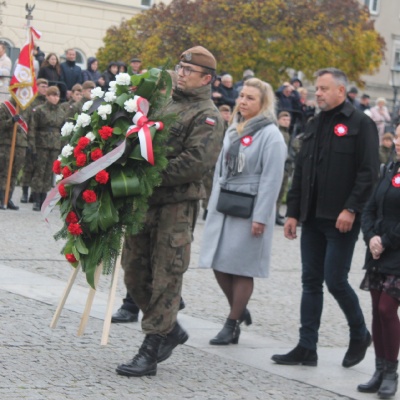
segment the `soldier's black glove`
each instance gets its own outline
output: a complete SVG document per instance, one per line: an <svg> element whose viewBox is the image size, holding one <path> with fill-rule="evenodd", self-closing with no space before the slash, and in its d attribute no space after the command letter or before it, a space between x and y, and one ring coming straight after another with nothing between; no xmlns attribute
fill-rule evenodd
<svg viewBox="0 0 400 400"><path fill-rule="evenodd" d="M17 114L13 116L12 119L12 120L14 123L19 121L21 120L21 116L18 114Z"/></svg>

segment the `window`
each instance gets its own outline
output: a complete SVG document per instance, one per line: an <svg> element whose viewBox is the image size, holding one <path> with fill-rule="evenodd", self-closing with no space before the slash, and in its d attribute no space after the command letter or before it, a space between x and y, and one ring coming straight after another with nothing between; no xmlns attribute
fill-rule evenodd
<svg viewBox="0 0 400 400"><path fill-rule="evenodd" d="M76 53L76 65L78 65L83 70L85 70L87 67L86 62L86 58L84 55L84 53L77 49L75 49Z"/></svg>
<svg viewBox="0 0 400 400"><path fill-rule="evenodd" d="M141 0L141 5L142 7L146 7L147 8L152 6L152 0Z"/></svg>
<svg viewBox="0 0 400 400"><path fill-rule="evenodd" d="M366 6L367 6L371 14L378 14L379 12L379 0L364 0L365 7Z"/></svg>

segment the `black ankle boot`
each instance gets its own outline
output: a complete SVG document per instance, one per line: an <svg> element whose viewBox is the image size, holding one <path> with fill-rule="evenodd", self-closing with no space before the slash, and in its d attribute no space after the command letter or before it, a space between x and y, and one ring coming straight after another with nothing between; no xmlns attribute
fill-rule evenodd
<svg viewBox="0 0 400 400"><path fill-rule="evenodd" d="M41 194L40 192L40 208L42 207L43 203L45 200L47 196L47 193L46 192L42 192Z"/></svg>
<svg viewBox="0 0 400 400"><path fill-rule="evenodd" d="M9 198L7 204L7 208L11 210L19 210L19 207L15 205L11 199L13 194L13 191L10 191L9 196Z"/></svg>
<svg viewBox="0 0 400 400"><path fill-rule="evenodd" d="M173 351L178 345L182 345L188 340L189 336L185 330L180 326L177 321L172 331L167 334L162 340L158 350L157 361L159 363L166 360L171 356Z"/></svg>
<svg viewBox="0 0 400 400"><path fill-rule="evenodd" d="M20 202L23 203L28 203L28 196L29 186L23 186L22 189L22 196Z"/></svg>
<svg viewBox="0 0 400 400"><path fill-rule="evenodd" d="M209 341L210 345L227 345L231 343L234 344L238 344L240 333L240 322L236 320L228 318L225 323L223 329L217 334L218 335Z"/></svg>
<svg viewBox="0 0 400 400"><path fill-rule="evenodd" d="M139 350L137 355L128 363L119 365L116 369L116 371L119 375L139 377L144 376L155 376L157 371L157 356L159 347L162 340L163 336L156 334L150 334L145 337L142 345Z"/></svg>
<svg viewBox="0 0 400 400"><path fill-rule="evenodd" d="M41 200L40 193L35 193L37 192L33 193L33 200L34 198L33 207L33 211L40 211L41 207L41 203L40 205Z"/></svg>
<svg viewBox="0 0 400 400"><path fill-rule="evenodd" d="M277 355L279 354L275 354L270 358L278 364L287 365L298 365L313 366L317 366L318 356L316 350L310 350L304 347L299 344L293 350L286 354Z"/></svg>
<svg viewBox="0 0 400 400"><path fill-rule="evenodd" d="M398 362L390 362L385 359L385 366L383 374L383 379L380 387L378 391L379 398L384 399L388 399L394 396L397 390L398 382L398 373L397 375Z"/></svg>
<svg viewBox="0 0 400 400"><path fill-rule="evenodd" d="M243 322L248 326L252 324L252 318L250 313L248 309L246 308L243 313L239 320L239 324L243 323Z"/></svg>
<svg viewBox="0 0 400 400"><path fill-rule="evenodd" d="M358 385L357 389L359 392L368 393L377 393L381 385L383 377L384 366L385 364L383 359L377 358L376 357L375 363L376 365L376 369L372 377L367 383Z"/></svg>

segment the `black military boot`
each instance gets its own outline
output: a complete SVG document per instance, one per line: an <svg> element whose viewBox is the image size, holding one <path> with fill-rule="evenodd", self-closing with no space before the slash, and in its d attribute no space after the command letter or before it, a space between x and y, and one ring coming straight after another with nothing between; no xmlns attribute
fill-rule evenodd
<svg viewBox="0 0 400 400"><path fill-rule="evenodd" d="M9 196L8 202L7 204L7 208L11 210L19 210L19 207L15 205L11 199L13 194L13 191L10 191Z"/></svg>
<svg viewBox="0 0 400 400"><path fill-rule="evenodd" d="M31 192L29 196L28 202L30 203L34 203L34 193Z"/></svg>
<svg viewBox="0 0 400 400"><path fill-rule="evenodd" d="M121 364L116 368L116 372L120 375L137 377L146 376L155 376L157 371L157 356L159 347L163 337L162 335L154 334L147 334L138 352L130 362L126 364Z"/></svg>
<svg viewBox="0 0 400 400"><path fill-rule="evenodd" d="M40 207L42 207L42 205L45 200L47 196L47 193L46 192L42 192L41 194L40 192Z"/></svg>
<svg viewBox="0 0 400 400"><path fill-rule="evenodd" d="M376 366L376 369L372 377L367 383L358 385L357 389L359 392L368 393L376 393L379 389L381 385L383 377L384 365L385 365L384 360L380 358L376 358L375 362Z"/></svg>
<svg viewBox="0 0 400 400"><path fill-rule="evenodd" d="M185 330L180 326L177 321L172 331L167 334L163 339L161 343L158 351L157 362L159 363L167 359L171 356L173 350L180 344L184 344L188 340L189 336Z"/></svg>
<svg viewBox="0 0 400 400"><path fill-rule="evenodd" d="M32 193L34 201L33 204L33 211L40 211L41 207L41 200L40 193L35 193L37 192L33 193Z"/></svg>
<svg viewBox="0 0 400 400"><path fill-rule="evenodd" d="M22 196L20 200L20 202L26 204L24 203L28 203L28 198L29 186L23 186L22 189Z"/></svg>
<svg viewBox="0 0 400 400"><path fill-rule="evenodd" d="M384 399L388 399L394 396L397 390L398 382L398 373L397 375L398 362L390 362L385 359L385 366L383 374L383 378L382 383L378 391L379 398Z"/></svg>
<svg viewBox="0 0 400 400"><path fill-rule="evenodd" d="M0 210L6 210L7 207L5 206L4 202L4 198L5 194L4 190L0 190Z"/></svg>
<svg viewBox="0 0 400 400"><path fill-rule="evenodd" d="M221 331L216 336L208 342L212 345L221 345L238 344L240 333L240 321L228 318L225 323Z"/></svg>

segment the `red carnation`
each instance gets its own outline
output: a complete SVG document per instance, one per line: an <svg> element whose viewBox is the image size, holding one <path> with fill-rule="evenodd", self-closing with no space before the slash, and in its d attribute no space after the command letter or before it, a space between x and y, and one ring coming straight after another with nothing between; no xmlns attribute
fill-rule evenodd
<svg viewBox="0 0 400 400"><path fill-rule="evenodd" d="M113 132L113 128L108 126L103 126L98 132L101 137L105 140L106 140L110 137L111 137Z"/></svg>
<svg viewBox="0 0 400 400"><path fill-rule="evenodd" d="M56 174L61 174L61 161L59 160L55 160L53 163L53 172Z"/></svg>
<svg viewBox="0 0 400 400"><path fill-rule="evenodd" d="M68 194L65 188L64 184L60 184L58 187L59 192L62 197L65 198L69 195Z"/></svg>
<svg viewBox="0 0 400 400"><path fill-rule="evenodd" d="M77 262L78 261L75 257L74 254L70 253L68 254L65 255L65 256L68 261L68 262L73 263Z"/></svg>
<svg viewBox="0 0 400 400"><path fill-rule="evenodd" d="M91 142L89 138L85 137L81 137L78 142L77 144L77 148L78 147L83 150L87 145Z"/></svg>
<svg viewBox="0 0 400 400"><path fill-rule="evenodd" d="M85 202L90 203L96 202L97 198L96 193L92 190L85 190L82 195L82 196L85 201Z"/></svg>
<svg viewBox="0 0 400 400"><path fill-rule="evenodd" d="M64 177L65 178L66 178L72 175L72 172L68 166L65 166L66 167L62 168L62 171L61 172Z"/></svg>
<svg viewBox="0 0 400 400"><path fill-rule="evenodd" d="M96 174L95 179L98 183L102 184L106 184L109 178L109 175L104 169Z"/></svg>
<svg viewBox="0 0 400 400"><path fill-rule="evenodd" d="M85 154L83 153L82 153L78 155L76 159L76 164L78 167L82 167L86 164L87 158Z"/></svg>
<svg viewBox="0 0 400 400"><path fill-rule="evenodd" d="M72 211L68 213L66 218L66 222L70 224L71 223L76 223L78 222L78 218L75 212Z"/></svg>
<svg viewBox="0 0 400 400"><path fill-rule="evenodd" d="M81 228L80 224L76 223L71 223L68 227L68 231L73 235L81 235L83 232Z"/></svg>
<svg viewBox="0 0 400 400"><path fill-rule="evenodd" d="M91 159L94 161L98 160L99 158L103 157L103 153L101 149L96 149L91 152Z"/></svg>
<svg viewBox="0 0 400 400"><path fill-rule="evenodd" d="M77 158L80 154L84 154L82 152L82 149L81 148L77 146L77 147L74 148L73 153L75 158Z"/></svg>

